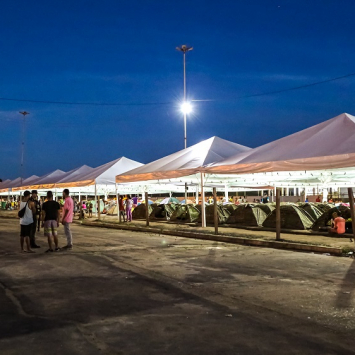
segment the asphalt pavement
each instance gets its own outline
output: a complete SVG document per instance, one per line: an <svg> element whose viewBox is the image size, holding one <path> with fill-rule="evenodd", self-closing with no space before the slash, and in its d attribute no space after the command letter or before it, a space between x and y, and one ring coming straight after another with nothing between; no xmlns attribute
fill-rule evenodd
<svg viewBox="0 0 355 355"><path fill-rule="evenodd" d="M18 220L0 218L0 354L125 354L355 354L353 336L355 329L354 313L355 259L260 248L152 234L73 225L74 250L46 254L47 245L41 231L37 239L41 247L35 254L20 253ZM62 226L59 231L61 247L66 245Z"/></svg>

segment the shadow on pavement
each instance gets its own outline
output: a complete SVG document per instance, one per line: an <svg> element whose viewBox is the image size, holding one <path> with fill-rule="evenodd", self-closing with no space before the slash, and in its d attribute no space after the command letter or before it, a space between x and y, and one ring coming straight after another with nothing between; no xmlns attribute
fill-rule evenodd
<svg viewBox="0 0 355 355"><path fill-rule="evenodd" d="M338 292L336 300L335 305L338 308L347 308L351 306L352 293L355 289L355 258L350 265L343 280L342 281L339 292Z"/></svg>

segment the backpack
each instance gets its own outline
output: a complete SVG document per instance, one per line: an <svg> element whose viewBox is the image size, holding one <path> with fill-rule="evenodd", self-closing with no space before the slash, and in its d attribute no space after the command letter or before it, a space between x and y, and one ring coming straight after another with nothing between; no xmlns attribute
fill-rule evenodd
<svg viewBox="0 0 355 355"><path fill-rule="evenodd" d="M26 208L28 204L28 202L27 200L25 207L21 209L18 213L18 217L21 218L23 218L25 214Z"/></svg>

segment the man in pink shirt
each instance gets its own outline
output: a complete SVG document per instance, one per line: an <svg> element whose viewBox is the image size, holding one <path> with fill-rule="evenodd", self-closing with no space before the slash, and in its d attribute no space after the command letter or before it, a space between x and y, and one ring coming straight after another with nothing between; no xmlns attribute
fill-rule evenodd
<svg viewBox="0 0 355 355"><path fill-rule="evenodd" d="M338 212L334 212L332 215L333 219L333 226L330 230L331 233L342 234L346 233L345 232L345 219L339 216Z"/></svg>
<svg viewBox="0 0 355 355"><path fill-rule="evenodd" d="M73 219L74 207L74 203L72 199L69 195L69 190L64 188L63 193L63 197L65 200L62 213L62 221L61 221L64 226L65 233L67 240L67 245L61 249L73 250L72 249L72 234L70 228L70 224L72 223Z"/></svg>

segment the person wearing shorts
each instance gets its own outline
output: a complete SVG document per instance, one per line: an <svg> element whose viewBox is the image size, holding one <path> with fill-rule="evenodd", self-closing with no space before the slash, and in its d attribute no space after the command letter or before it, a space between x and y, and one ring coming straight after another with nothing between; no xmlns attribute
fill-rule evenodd
<svg viewBox="0 0 355 355"><path fill-rule="evenodd" d="M58 245L57 228L59 227L60 209L60 204L53 200L53 195L52 191L47 191L47 201L43 203L42 208L42 213L41 217L42 223L42 228L44 228L44 235L48 240L48 244L49 248L45 253L56 251L61 251ZM53 251L52 236L55 244L55 248Z"/></svg>
<svg viewBox="0 0 355 355"><path fill-rule="evenodd" d="M30 191L25 190L22 200L20 204L20 210L24 209L24 215L20 219L20 225L21 229L20 234L20 238L21 252L34 253L30 246L30 237L33 221L33 215L36 211L34 204L30 199ZM26 243L26 251L24 248L24 243Z"/></svg>

